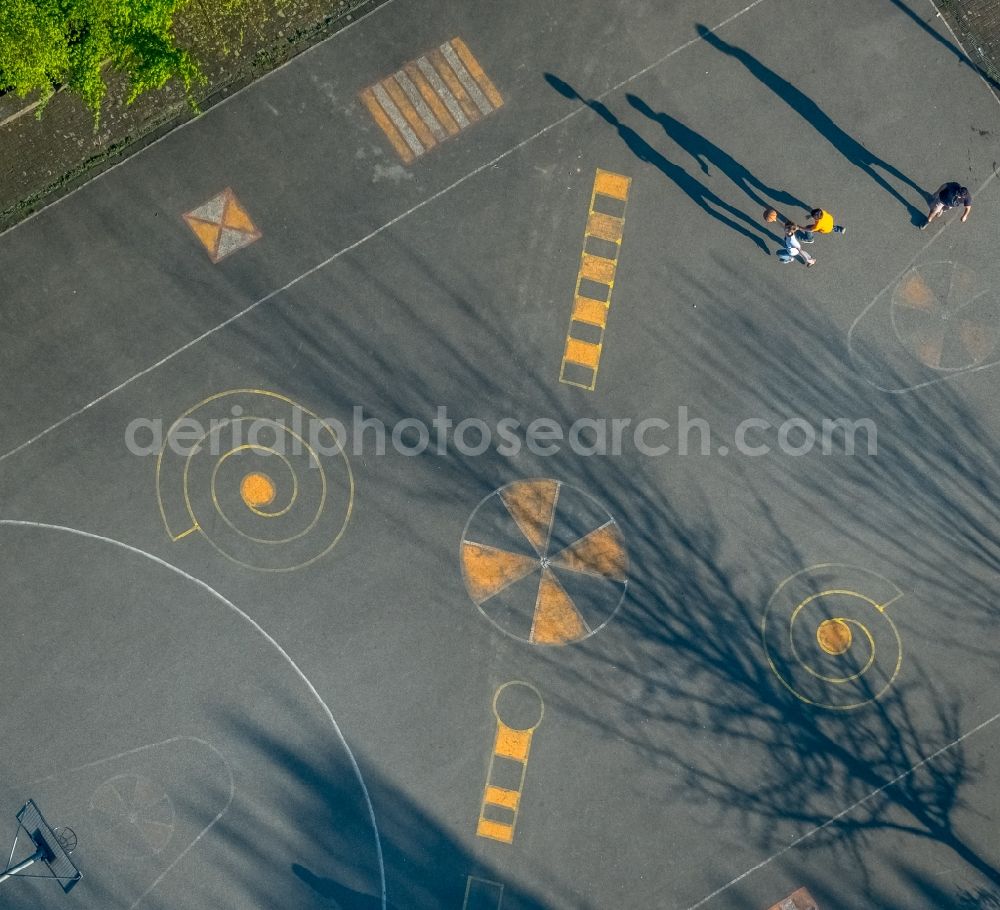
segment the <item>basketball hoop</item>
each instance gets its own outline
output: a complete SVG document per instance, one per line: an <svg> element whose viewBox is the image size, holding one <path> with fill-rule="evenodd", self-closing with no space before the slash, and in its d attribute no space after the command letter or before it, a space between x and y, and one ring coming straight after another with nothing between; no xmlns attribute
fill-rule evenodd
<svg viewBox="0 0 1000 910"><path fill-rule="evenodd" d="M83 876L69 857L77 845L77 837L71 828L65 827L53 828L47 823L33 800L28 800L17 814L18 827L5 869L0 874L0 884L14 877L54 878L58 883L67 894ZM23 833L31 843L33 851L15 863L14 856L19 839ZM39 861L46 867L48 874L35 874L24 871Z"/></svg>

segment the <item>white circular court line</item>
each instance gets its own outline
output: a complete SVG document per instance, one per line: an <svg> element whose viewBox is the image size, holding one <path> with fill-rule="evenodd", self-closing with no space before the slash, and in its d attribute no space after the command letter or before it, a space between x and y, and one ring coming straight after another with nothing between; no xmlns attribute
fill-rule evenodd
<svg viewBox="0 0 1000 910"><path fill-rule="evenodd" d="M26 520L0 519L0 527L21 527L68 533L80 537L106 543L145 558L171 571L206 591L250 625L257 632L280 654L318 702L344 748L363 795L375 837L375 846L379 869L382 910L387 910L386 880L382 848L372 802L357 762L330 709L311 682L281 645L250 616L205 582L155 555L118 540L94 533L66 526Z"/></svg>

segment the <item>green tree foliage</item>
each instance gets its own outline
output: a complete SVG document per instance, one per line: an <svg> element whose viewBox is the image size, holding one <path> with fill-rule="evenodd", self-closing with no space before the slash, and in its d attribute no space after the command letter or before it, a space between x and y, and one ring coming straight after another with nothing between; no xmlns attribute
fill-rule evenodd
<svg viewBox="0 0 1000 910"><path fill-rule="evenodd" d="M190 99L193 84L203 79L190 53L175 46L172 31L173 16L189 0L0 0L0 89L11 90L22 96L37 90L48 93L55 84L63 84L80 95L93 112L96 124L107 88L102 71L106 65L127 75L129 82L129 104L141 93L161 87L173 77L182 81Z"/></svg>

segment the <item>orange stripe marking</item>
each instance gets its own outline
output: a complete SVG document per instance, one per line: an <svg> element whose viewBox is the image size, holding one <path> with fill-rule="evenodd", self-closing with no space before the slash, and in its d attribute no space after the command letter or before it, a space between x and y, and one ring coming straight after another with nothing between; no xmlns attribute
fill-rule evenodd
<svg viewBox="0 0 1000 910"><path fill-rule="evenodd" d="M459 128L438 95L430 85L418 67L413 63L409 63L403 69L417 88L439 122L451 136L457 134Z"/></svg>
<svg viewBox="0 0 1000 910"><path fill-rule="evenodd" d="M482 118L482 113L469 97L456 75L439 49L435 49L427 55L430 60L447 86L454 96L471 122Z"/></svg>
<svg viewBox="0 0 1000 910"><path fill-rule="evenodd" d="M429 149L438 143L402 89L393 77L389 77L381 83L412 128L425 148Z"/></svg>
<svg viewBox="0 0 1000 910"><path fill-rule="evenodd" d="M403 159L404 163L410 163L414 161L414 155L411 149L396 128L377 100L370 88L366 88L359 95L375 121L387 136L399 156Z"/></svg>
<svg viewBox="0 0 1000 910"><path fill-rule="evenodd" d="M478 62L465 43L460 37L455 37L450 43L472 77L479 85L483 92L494 107L499 109L503 104L503 98L489 79Z"/></svg>

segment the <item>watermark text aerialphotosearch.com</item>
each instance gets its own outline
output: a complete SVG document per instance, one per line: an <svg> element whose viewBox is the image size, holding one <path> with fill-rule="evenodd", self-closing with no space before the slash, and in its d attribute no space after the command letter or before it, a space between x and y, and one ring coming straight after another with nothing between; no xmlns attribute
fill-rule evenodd
<svg viewBox="0 0 1000 910"><path fill-rule="evenodd" d="M354 407L350 426L335 418L319 419L295 407L289 420L245 415L241 407L233 406L230 416L203 422L189 416L169 423L161 418L136 418L127 425L124 436L128 451L139 456L156 455L165 448L184 457L203 450L215 456L241 447L294 456L310 451L319 456L336 454L342 450L356 456L381 455L390 450L403 456L436 455L480 456L490 451L505 457L515 457L523 451L544 457L567 451L583 456L617 456L633 451L645 456L731 454L757 458L776 452L793 457L812 455L877 455L877 427L871 419L825 418L817 421L793 416L778 423L759 417L749 417L737 423L730 442L721 443L705 419L690 416L687 406L680 406L673 421L660 417L632 418L577 418L568 427L548 416L527 421L506 417L491 423L473 416L454 421L442 405L430 421L414 417L399 419L391 427L377 417L366 417L362 406Z"/></svg>

